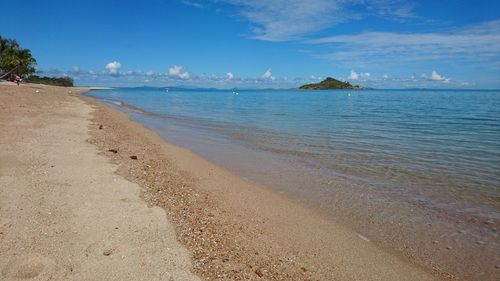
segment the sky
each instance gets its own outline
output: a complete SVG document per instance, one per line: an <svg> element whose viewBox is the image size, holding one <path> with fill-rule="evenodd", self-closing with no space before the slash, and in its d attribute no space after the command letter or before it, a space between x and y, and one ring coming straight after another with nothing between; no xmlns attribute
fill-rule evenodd
<svg viewBox="0 0 500 281"><path fill-rule="evenodd" d="M1 36L18 40L22 47L30 49L37 60L37 68L40 75L73 77L77 85L128 86L175 86L229 88L292 88L307 83L317 82L329 76L352 84L378 88L500 88L500 0L470 1L448 0L435 1L383 0L195 0L148 0L141 1L119 0L66 0L24 0L21 6L0 13ZM0 7L12 5L12 1L0 0Z"/></svg>

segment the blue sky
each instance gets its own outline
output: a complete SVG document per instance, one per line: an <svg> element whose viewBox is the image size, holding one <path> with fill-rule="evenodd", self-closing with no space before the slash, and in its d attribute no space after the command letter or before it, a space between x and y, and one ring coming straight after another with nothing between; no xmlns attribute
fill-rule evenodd
<svg viewBox="0 0 500 281"><path fill-rule="evenodd" d="M187 86L229 88L288 88L318 80L330 76L356 84L380 88L500 88L500 1L478 1L334 0L254 0L108 1L77 1L22 1L22 9L14 8L0 15L1 36L17 39L23 47L31 49L38 62L39 72L44 75L57 76L70 75L78 85L135 86Z"/></svg>

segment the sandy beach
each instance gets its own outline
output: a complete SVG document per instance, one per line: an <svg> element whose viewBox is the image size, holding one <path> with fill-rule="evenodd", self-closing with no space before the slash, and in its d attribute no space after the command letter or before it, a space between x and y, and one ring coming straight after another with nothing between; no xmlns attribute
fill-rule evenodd
<svg viewBox="0 0 500 281"><path fill-rule="evenodd" d="M96 147L85 141L90 137L89 128L94 109L74 96L70 96L69 91L74 93L87 89L72 89L30 85L16 86L0 85L0 144L2 148L0 155L0 253L0 280L200 280L192 273L190 255L176 240L174 227L167 219L162 208L148 206L140 197L141 187L114 174L115 168L104 155L99 155Z"/></svg>
<svg viewBox="0 0 500 281"><path fill-rule="evenodd" d="M366 238L343 226L329 221L275 193L235 175L186 149L166 143L159 135L130 120L126 114L106 107L89 98L74 95L89 89L81 88L62 88L27 84L20 86L0 85L0 172L0 276L6 280L30 279L35 280L199 280L334 280L456 280L452 276L428 264L418 264L406 256L380 248Z"/></svg>

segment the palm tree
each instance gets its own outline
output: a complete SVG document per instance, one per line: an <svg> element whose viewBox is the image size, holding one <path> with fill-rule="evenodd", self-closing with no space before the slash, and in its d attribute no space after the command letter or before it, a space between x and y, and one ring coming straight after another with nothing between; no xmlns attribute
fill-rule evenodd
<svg viewBox="0 0 500 281"><path fill-rule="evenodd" d="M33 58L30 50L21 48L20 47L16 40L4 38L0 37L0 79L4 78L10 74L15 73L20 76L27 76L35 72L36 60Z"/></svg>

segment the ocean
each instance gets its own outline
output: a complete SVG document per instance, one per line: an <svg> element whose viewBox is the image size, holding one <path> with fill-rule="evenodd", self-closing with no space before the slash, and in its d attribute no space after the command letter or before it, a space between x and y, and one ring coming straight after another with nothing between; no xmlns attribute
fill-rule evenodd
<svg viewBox="0 0 500 281"><path fill-rule="evenodd" d="M360 234L389 249L420 257L433 256L432 263L449 268L471 253L495 261L500 251L497 231L500 224L500 90L374 90L352 91L346 90L324 91L278 90L192 90L142 87L95 91L87 93L102 102L126 112L135 120L156 131L170 143L183 146L243 177L260 184L314 210L327 218L347 224ZM454 259L445 248L436 249L435 240L458 251ZM487 263L481 258L477 264L492 267L496 265Z"/></svg>

